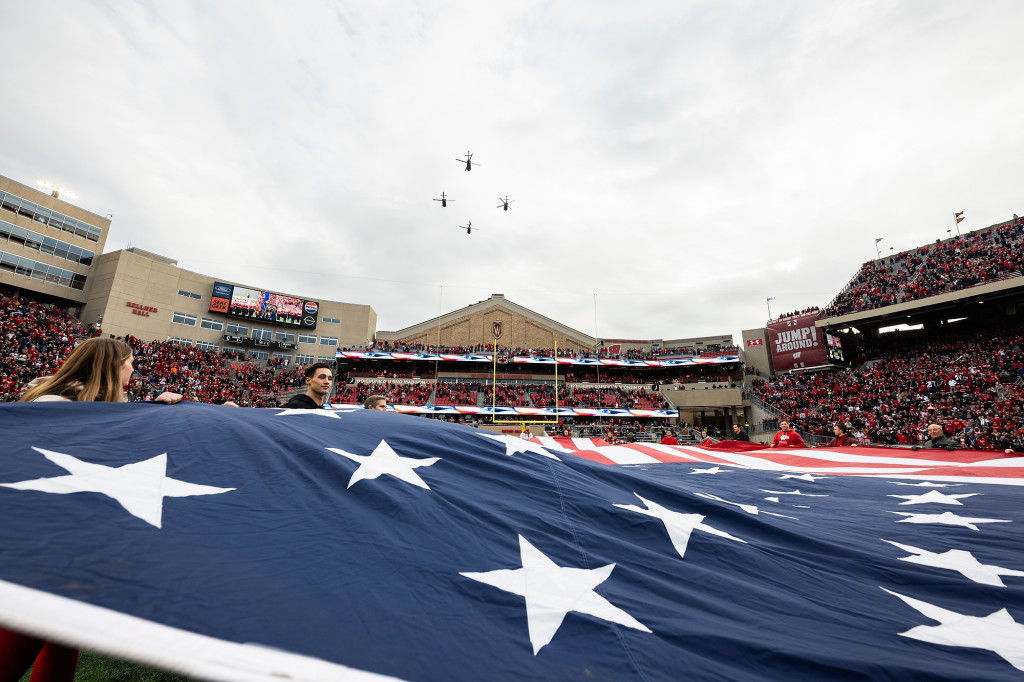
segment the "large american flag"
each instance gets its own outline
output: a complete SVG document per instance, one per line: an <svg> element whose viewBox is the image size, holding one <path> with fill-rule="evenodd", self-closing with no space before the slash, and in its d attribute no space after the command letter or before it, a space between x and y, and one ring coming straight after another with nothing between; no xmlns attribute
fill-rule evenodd
<svg viewBox="0 0 1024 682"><path fill-rule="evenodd" d="M742 444L712 448L607 444L596 439L522 439L395 413L261 410L192 404L37 403L0 406L0 624L61 642L211 680L799 680L870 679L1015 680L1024 677L1024 545L1021 530L1024 460L985 453L848 448L778 451Z"/></svg>

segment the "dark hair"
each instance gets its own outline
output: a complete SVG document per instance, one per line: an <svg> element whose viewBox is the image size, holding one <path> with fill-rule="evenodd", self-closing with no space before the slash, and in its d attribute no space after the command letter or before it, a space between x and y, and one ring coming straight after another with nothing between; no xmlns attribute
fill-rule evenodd
<svg viewBox="0 0 1024 682"><path fill-rule="evenodd" d="M309 366L305 371L304 375L306 379L312 378L319 369L328 369L332 371L330 365L324 362L319 362Z"/></svg>
<svg viewBox="0 0 1024 682"><path fill-rule="evenodd" d="M838 422L834 424L835 428L837 428L844 434L848 434L848 430L849 430L846 424Z"/></svg>

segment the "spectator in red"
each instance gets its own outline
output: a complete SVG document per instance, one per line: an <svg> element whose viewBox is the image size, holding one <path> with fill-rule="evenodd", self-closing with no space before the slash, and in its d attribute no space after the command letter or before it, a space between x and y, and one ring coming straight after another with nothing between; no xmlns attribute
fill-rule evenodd
<svg viewBox="0 0 1024 682"><path fill-rule="evenodd" d="M780 430L774 437L771 447L789 447L793 448L806 446L801 436L795 431L790 428L789 422L784 420L780 422Z"/></svg>
<svg viewBox="0 0 1024 682"><path fill-rule="evenodd" d="M666 435L661 439L660 443L667 445L680 445L673 431L670 429L666 431Z"/></svg>

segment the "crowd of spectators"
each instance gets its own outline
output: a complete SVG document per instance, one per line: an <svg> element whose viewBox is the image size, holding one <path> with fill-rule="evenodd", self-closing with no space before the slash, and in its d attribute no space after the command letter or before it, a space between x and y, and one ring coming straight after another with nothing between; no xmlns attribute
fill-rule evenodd
<svg viewBox="0 0 1024 682"><path fill-rule="evenodd" d="M124 339L134 350L136 371L140 378L134 379L128 388L129 399L146 399L165 391L179 393L187 400L198 402L222 402L228 400L237 401L237 391L231 380L229 368L222 353L166 341L145 342L129 336ZM238 353L231 353L232 357L238 357Z"/></svg>
<svg viewBox="0 0 1024 682"><path fill-rule="evenodd" d="M478 397L483 388L478 382L454 382L438 381L435 386L434 404L440 406L451 406L456 405L473 406L478 404Z"/></svg>
<svg viewBox="0 0 1024 682"><path fill-rule="evenodd" d="M959 290L1019 275L1024 271L1024 251L1021 244L1024 239L1024 219L1015 215L1013 220L1003 225L986 230L963 235L893 256L865 263L847 286L825 309L824 316L830 317L873 309Z"/></svg>
<svg viewBox="0 0 1024 682"><path fill-rule="evenodd" d="M268 363L268 367L262 367L249 362L230 363L233 382L237 389L239 399L254 406L265 407L272 407L277 405L281 399L286 399L295 393L305 390L304 366L289 368L285 365Z"/></svg>
<svg viewBox="0 0 1024 682"><path fill-rule="evenodd" d="M937 423L965 447L983 450L1002 450L1020 446L1024 440L1024 322L1008 326L982 329L955 327L939 335L922 335L895 340L883 337L876 346L865 350L865 362L847 370L781 376L769 381L754 379L750 396L784 413L797 431L817 436L830 436L833 423L849 423L860 438L870 442L889 445L915 445L925 441L927 425Z"/></svg>
<svg viewBox="0 0 1024 682"><path fill-rule="evenodd" d="M781 314L775 318L768 321L769 324L783 320L810 314L812 314L821 310L819 306L810 306L803 309Z"/></svg>
<svg viewBox="0 0 1024 682"><path fill-rule="evenodd" d="M340 388L332 403L359 404L369 395L378 394L386 396L391 404L419 406L425 405L452 406L488 406L492 404L495 391L491 384L472 381L404 382L368 380ZM671 409L670 403L658 392L645 389L627 389L616 387L569 386L560 384L558 394L558 407L610 408L651 410L658 409ZM521 407L555 407L554 385L550 383L498 383L496 387L497 405Z"/></svg>
<svg viewBox="0 0 1024 682"><path fill-rule="evenodd" d="M738 354L739 348L734 345L708 344L704 348L688 347L655 348L647 349L639 348L621 349L620 345L614 345L597 349L569 348L560 348L556 351L552 348L527 348L519 347L511 348L499 347L499 361L506 361L517 357L548 358L552 357L584 359L654 360L675 357L713 357ZM464 355L484 354L491 355L494 351L494 344L482 344L461 346L450 346L416 343L401 341L377 341L366 347L343 349L382 353L410 353Z"/></svg>
<svg viewBox="0 0 1024 682"><path fill-rule="evenodd" d="M433 389L431 384L420 382L370 381L359 381L353 384L340 386L331 402L335 404L362 404L370 395L380 395L387 399L388 404L394 404L418 406L426 405Z"/></svg>
<svg viewBox="0 0 1024 682"><path fill-rule="evenodd" d="M0 333L4 342L0 351L0 401L16 401L27 383L37 377L52 374L77 343L96 334L71 318L65 309L53 304L8 294L0 294Z"/></svg>
<svg viewBox="0 0 1024 682"><path fill-rule="evenodd" d="M587 354L586 357L596 357L602 359L637 360L652 360L697 357L717 357L727 355L738 355L740 349L734 345L708 344L701 348L685 346L652 349L634 348L619 350L619 346L614 345L599 349L595 354Z"/></svg>
<svg viewBox="0 0 1024 682"><path fill-rule="evenodd" d="M233 401L242 406L273 407L279 404L278 397L304 385L301 368L286 368L279 364L261 368L243 361L240 353L232 351L210 351L169 341L145 341L129 336L124 339L134 349L136 374L127 387L126 394L130 400L147 400L164 391L179 393L189 400L203 402ZM64 307L27 296L3 292L0 296L0 332L4 341L0 353L0 401L11 402L18 400L29 382L38 377L51 375L76 345L84 339L102 334L102 330L88 328L72 318Z"/></svg>

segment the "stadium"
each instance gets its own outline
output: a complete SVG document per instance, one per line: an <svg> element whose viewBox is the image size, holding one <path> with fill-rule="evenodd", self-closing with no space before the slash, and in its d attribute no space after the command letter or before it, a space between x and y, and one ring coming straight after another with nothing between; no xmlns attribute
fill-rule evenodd
<svg viewBox="0 0 1024 682"><path fill-rule="evenodd" d="M302 371L313 362L329 362L338 378L329 400L330 406L359 406L368 395L384 395L394 411L471 424L508 433L528 428L533 435L602 436L613 442L658 442L669 429L691 442L705 430L719 440L737 423L756 441L767 442L785 418L812 444L826 443L836 421L850 425L861 443L911 447L924 441L927 424L938 422L967 449L1019 451L1024 435L1024 356L1018 308L1024 303L1024 219L1017 218L863 264L826 308L796 311L768 321L763 328L745 330L739 346L729 334L688 338L598 339L497 295L397 331L376 330L377 313L366 304L312 299L301 292L266 292L255 282L239 283L180 269L173 258L132 248L102 254L112 222L86 210L11 179L0 177L4 332L8 335L0 392L6 402L16 400L28 382L55 369L77 340L98 334L127 339L136 349L138 372L129 392L140 400L156 389L176 391L195 401L273 408L303 388Z"/></svg>
<svg viewBox="0 0 1024 682"><path fill-rule="evenodd" d="M553 682L1018 681L1024 671L1024 294L1019 53L1024 4L1010 0L555 3L150 2L0 3L5 94L0 127L0 682Z"/></svg>
<svg viewBox="0 0 1024 682"><path fill-rule="evenodd" d="M0 642L0 674L9 662L13 681L40 648L37 670L84 657L79 669L108 678L124 658L132 679L297 680L363 679L369 670L404 679L681 679L694 671L705 679L834 679L855 674L868 678L999 679L1023 668L1015 622L992 624L1004 600L987 592L1017 580L1020 538L982 525L1008 523L1017 504L1024 439L1024 220L1020 217L863 263L826 307L807 306L733 336L596 338L497 294L396 331L376 330L377 312L368 304L326 300L180 269L173 257L131 248L103 253L112 221L14 180L0 177L0 326L4 335L0 396L15 403L34 379L54 374L75 347L94 337L126 341L136 366L123 418L97 403L72 407L18 404L0 412L9 455L0 493L7 525L0 590ZM546 552L569 536L608 548L602 580L617 563L646 575L605 596L576 585L579 557L558 563L532 542L543 528L558 528ZM241 534L166 538L147 531L166 525L205 528L228 517L199 505L187 518L163 497L235 495L250 521L232 520ZM305 369L318 363L334 369L334 381L320 411L272 409L306 389ZM452 564L485 591L467 603L424 589L423 578L444 575ZM658 582L658 600L684 612L708 590L728 594L693 612L698 621L716 613L724 628L644 609L649 579ZM806 616L805 591L821 583L857 634L851 638L829 632L829 609ZM46 492L97 498L95 534L59 513ZM958 505L977 495L982 516L890 510L879 514L868 500L904 499L901 504ZM64 555L107 562L110 534L131 538L125 561L73 578ZM516 617L476 620L465 613L504 605L494 588L525 597L529 628ZM666 557L721 562L691 584L678 581ZM955 570L981 586L948 610L934 606L943 591L964 589L945 575ZM202 590L228 574L245 594L273 594L258 605ZM175 471L116 483L119 473L169 456ZM367 582L368 604L337 590L332 570ZM379 647L379 638L420 639L425 627L439 637L422 650ZM445 512L403 490L381 492L385 481L445 496ZM456 529L494 517L493 537L469 542ZM884 524L903 521L955 530L907 536ZM776 447L783 421L792 424L802 448ZM183 395L186 405L163 409L150 401L165 391ZM632 516L656 517L654 525L607 517L607 504ZM370 396L384 396L390 416L361 408ZM895 646L886 631L942 649ZM911 556L879 557L878 537L898 548ZM951 439L944 449L930 449L934 424ZM511 519L535 529L510 544ZM452 642L477 638L476 653L466 658ZM633 662L616 654L622 637L640 654ZM601 652L567 644L576 637L603 642ZM342 641L331 636L340 609L359 613L341 620ZM758 615L747 606L763 598L779 605ZM270 510L294 515L288 522L259 520ZM692 647L724 632L733 643ZM556 623L539 625L545 607L560 613ZM941 624L902 631L919 616ZM69 441L85 443L88 457L72 456ZM502 576L522 570L530 575L523 586ZM493 667L510 655L517 662L495 676ZM167 452L139 462L136 448ZM458 466L442 477L433 468L449 462ZM498 562L479 561L479 542ZM875 639L863 634L894 618ZM334 549L321 548L320 537L337 537ZM37 534L57 553L36 549ZM115 501L127 513L107 518ZM216 616L200 605L221 602ZM54 464L71 474L52 479ZM51 670L42 679L71 680ZM317 559L293 565L293 554ZM840 443L838 424L853 438Z"/></svg>

